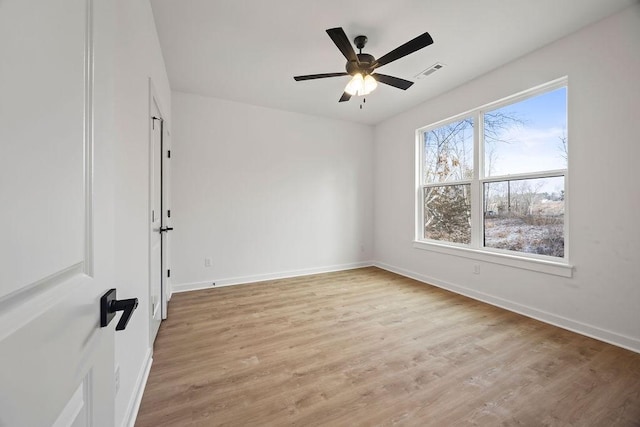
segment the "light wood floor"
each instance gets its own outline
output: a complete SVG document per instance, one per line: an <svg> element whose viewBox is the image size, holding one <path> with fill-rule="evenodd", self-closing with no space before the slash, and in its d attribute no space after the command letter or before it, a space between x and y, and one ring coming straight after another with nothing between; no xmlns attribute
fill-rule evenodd
<svg viewBox="0 0 640 427"><path fill-rule="evenodd" d="M177 294L169 304L169 319L162 324L154 350L154 360L137 421L138 426L222 425L229 426L352 426L397 425L418 426L513 425L640 426L640 355L372 267L363 269Z"/></svg>

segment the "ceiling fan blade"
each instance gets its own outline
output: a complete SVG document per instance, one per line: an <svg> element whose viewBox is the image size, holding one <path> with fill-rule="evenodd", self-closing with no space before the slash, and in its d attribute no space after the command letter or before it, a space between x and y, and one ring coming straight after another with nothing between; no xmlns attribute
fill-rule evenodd
<svg viewBox="0 0 640 427"><path fill-rule="evenodd" d="M386 84L400 89L405 90L412 86L414 83L410 81L399 78L392 76L387 75L383 74L375 73L371 75L379 82Z"/></svg>
<svg viewBox="0 0 640 427"><path fill-rule="evenodd" d="M339 100L339 102L342 102L349 101L352 95L351 95L346 92L344 92Z"/></svg>
<svg viewBox="0 0 640 427"><path fill-rule="evenodd" d="M402 45L378 59L372 68L377 68L396 60L408 55L414 52L432 44L433 40L427 31L425 33Z"/></svg>
<svg viewBox="0 0 640 427"><path fill-rule="evenodd" d="M335 44L348 61L352 61L359 62L355 51L344 31L341 27L333 28L325 30Z"/></svg>
<svg viewBox="0 0 640 427"><path fill-rule="evenodd" d="M344 76L349 75L348 73L344 72L340 72L336 73L330 73L318 74L308 75L298 76L294 76L294 80L299 81L316 79L332 77Z"/></svg>

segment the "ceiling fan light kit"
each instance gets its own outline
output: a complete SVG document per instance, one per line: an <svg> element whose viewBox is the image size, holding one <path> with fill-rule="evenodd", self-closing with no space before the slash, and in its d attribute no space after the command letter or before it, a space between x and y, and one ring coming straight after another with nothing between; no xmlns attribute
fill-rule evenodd
<svg viewBox="0 0 640 427"><path fill-rule="evenodd" d="M374 72L378 68L432 44L434 39L426 32L377 59L369 54L361 53L368 39L362 35L358 36L353 40L360 53L356 54L344 31L341 27L325 30L347 60L345 68L347 72L317 74L311 75L295 76L294 80L299 81L351 75L352 76L338 102L348 101L353 96L364 96L372 92L377 86L378 82L404 90L408 89L414 83L407 80Z"/></svg>
<svg viewBox="0 0 640 427"><path fill-rule="evenodd" d="M361 94L365 95L369 94L372 91L377 88L377 81L370 75L366 75L364 79L364 92Z"/></svg>
<svg viewBox="0 0 640 427"><path fill-rule="evenodd" d="M356 73L346 86L344 92L348 93L349 95L356 96L360 95L361 92L363 92L364 84L364 80L362 74Z"/></svg>
<svg viewBox="0 0 640 427"><path fill-rule="evenodd" d="M377 82L371 75L367 75L363 77L361 73L356 73L353 77L349 82L345 88L346 93L352 96L362 96L370 94L377 86Z"/></svg>

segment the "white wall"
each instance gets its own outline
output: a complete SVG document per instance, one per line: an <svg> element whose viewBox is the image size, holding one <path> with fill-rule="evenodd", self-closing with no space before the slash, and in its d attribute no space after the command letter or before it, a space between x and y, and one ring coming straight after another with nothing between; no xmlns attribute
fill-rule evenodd
<svg viewBox="0 0 640 427"><path fill-rule="evenodd" d="M174 115L172 159L172 217L175 229L172 236L172 281L174 291L209 285L215 281L217 285L244 282L359 265L372 259L372 127L182 93L174 92L172 109ZM212 258L212 267L204 268L204 260Z"/></svg>
<svg viewBox="0 0 640 427"><path fill-rule="evenodd" d="M120 389L116 397L116 426L125 424L136 410L135 403L149 355L149 214L149 76L152 80L169 124L171 95L149 0L119 0L116 5L116 55L114 59L115 79L115 119L117 131L114 153L115 168L114 199L115 229L115 284L119 298L139 297L139 305L125 330L116 332L116 365L120 365Z"/></svg>
<svg viewBox="0 0 640 427"><path fill-rule="evenodd" d="M640 247L638 165L640 154L638 115L640 108L640 4L635 6L517 60L452 91L378 125L375 129L374 179L375 187L375 259L384 266L435 284L640 351ZM568 194L570 261L576 267L571 279L486 263L481 265L481 275L472 275L472 265L478 261L413 248L414 220L414 132L418 128L473 108L560 77L569 77L569 190Z"/></svg>

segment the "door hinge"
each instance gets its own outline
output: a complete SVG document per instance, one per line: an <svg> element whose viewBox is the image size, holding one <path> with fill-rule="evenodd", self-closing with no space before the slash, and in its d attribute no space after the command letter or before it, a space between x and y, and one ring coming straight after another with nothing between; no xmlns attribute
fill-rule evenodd
<svg viewBox="0 0 640 427"><path fill-rule="evenodd" d="M167 271L167 277L170 278L171 272L169 268Z"/></svg>
<svg viewBox="0 0 640 427"><path fill-rule="evenodd" d="M162 119L154 116L152 116L152 129L155 129L155 121L157 120L162 121Z"/></svg>
<svg viewBox="0 0 640 427"><path fill-rule="evenodd" d="M171 209L167 210L167 217L170 218L171 216L171 210L169 210Z"/></svg>
<svg viewBox="0 0 640 427"><path fill-rule="evenodd" d="M171 158L171 150L167 150L167 158Z"/></svg>

